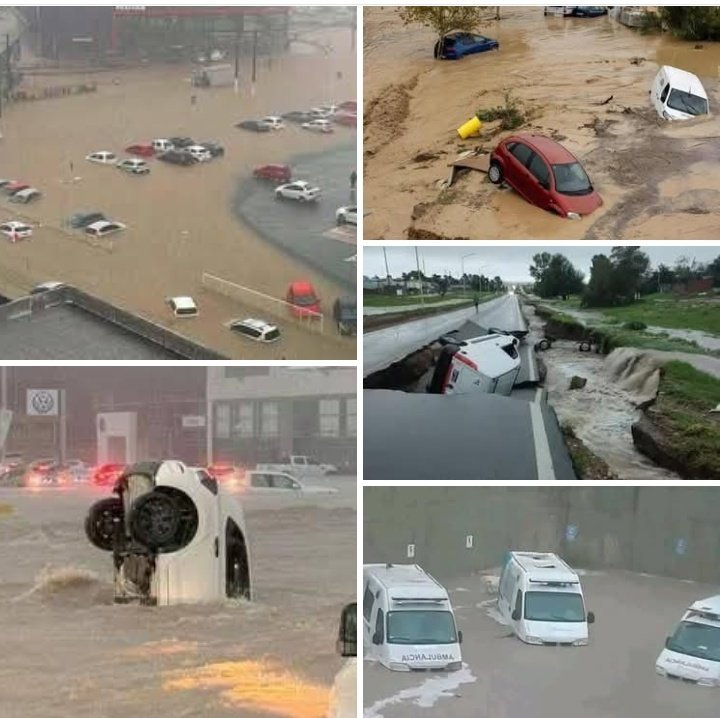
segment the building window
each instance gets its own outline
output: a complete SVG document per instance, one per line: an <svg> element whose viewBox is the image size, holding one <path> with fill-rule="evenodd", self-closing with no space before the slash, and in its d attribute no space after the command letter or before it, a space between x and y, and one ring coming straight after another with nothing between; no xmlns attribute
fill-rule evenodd
<svg viewBox="0 0 720 718"><path fill-rule="evenodd" d="M236 422L234 427L236 436L243 438L253 437L255 435L254 428L254 404L251 402L241 402L236 405L237 413Z"/></svg>
<svg viewBox="0 0 720 718"><path fill-rule="evenodd" d="M357 407L357 403L356 399L348 399L346 402L346 413L347 411L346 420L347 421L346 428L346 436L353 437L357 436L357 418L356 413Z"/></svg>
<svg viewBox="0 0 720 718"><path fill-rule="evenodd" d="M215 425L214 429L215 437L219 439L230 439L230 405L226 403L222 403L215 406Z"/></svg>
<svg viewBox="0 0 720 718"><path fill-rule="evenodd" d="M261 418L260 435L264 437L275 437L279 435L279 408L277 402L263 402L261 406Z"/></svg>
<svg viewBox="0 0 720 718"><path fill-rule="evenodd" d="M323 437L340 437L340 400L320 400L319 404L320 414L320 435Z"/></svg>

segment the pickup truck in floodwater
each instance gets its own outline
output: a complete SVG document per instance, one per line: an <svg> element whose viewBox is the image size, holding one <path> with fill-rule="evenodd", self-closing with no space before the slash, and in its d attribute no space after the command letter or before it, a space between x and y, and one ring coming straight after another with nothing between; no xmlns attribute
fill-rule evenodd
<svg viewBox="0 0 720 718"><path fill-rule="evenodd" d="M269 471L287 473L291 474L299 478L318 478L338 473L338 469L335 465L327 464L322 464L316 460L308 456L300 455L292 455L288 457L286 462L274 464L257 464L256 471Z"/></svg>

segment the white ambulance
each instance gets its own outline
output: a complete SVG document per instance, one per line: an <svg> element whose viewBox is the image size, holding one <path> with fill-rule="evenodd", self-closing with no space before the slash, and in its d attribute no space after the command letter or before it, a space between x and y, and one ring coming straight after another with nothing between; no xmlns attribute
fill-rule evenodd
<svg viewBox="0 0 720 718"><path fill-rule="evenodd" d="M720 686L720 594L694 603L687 609L674 633L666 639L665 647L656 661L656 671L664 676L694 683L698 685L714 687Z"/></svg>
<svg viewBox="0 0 720 718"><path fill-rule="evenodd" d="M366 659L376 660L389 669L399 671L458 670L462 667L461 649L462 633L457 630L453 610L446 589L418 565L388 564L367 564L363 570L363 631Z"/></svg>
<svg viewBox="0 0 720 718"><path fill-rule="evenodd" d="M519 639L526 643L538 645L588 645L588 624L594 623L595 617L592 612L586 613L583 593L578 574L555 554L523 551L512 551L506 555L498 586L498 609L504 620Z"/></svg>

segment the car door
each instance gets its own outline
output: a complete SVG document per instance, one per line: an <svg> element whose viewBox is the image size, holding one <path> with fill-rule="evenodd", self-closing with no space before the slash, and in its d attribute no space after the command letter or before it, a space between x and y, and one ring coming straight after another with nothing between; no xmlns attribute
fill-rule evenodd
<svg viewBox="0 0 720 718"><path fill-rule="evenodd" d="M505 174L507 182L522 196L529 201L529 190L530 176L526 166L532 154L532 150L522 142L516 142L508 146L510 161L508 165L508 170Z"/></svg>
<svg viewBox="0 0 720 718"><path fill-rule="evenodd" d="M523 627L523 603L524 593L521 588L517 585L512 606L512 610L510 616L510 622L514 632L518 637L523 638L524 634Z"/></svg>
<svg viewBox="0 0 720 718"><path fill-rule="evenodd" d="M375 598L375 591L370 578L365 583L363 598L363 641L365 653L370 656L378 655L372 643L372 637L374 630L377 602Z"/></svg>
<svg viewBox="0 0 720 718"><path fill-rule="evenodd" d="M528 183L528 192L531 202L537 206L544 209L549 210L553 206L551 191L552 178L550 168L544 159L539 154L532 152L528 161L527 169L529 174Z"/></svg>

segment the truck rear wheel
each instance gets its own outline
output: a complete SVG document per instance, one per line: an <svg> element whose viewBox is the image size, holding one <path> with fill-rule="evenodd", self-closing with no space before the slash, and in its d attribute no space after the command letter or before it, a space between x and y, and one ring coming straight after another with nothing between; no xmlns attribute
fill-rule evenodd
<svg viewBox="0 0 720 718"><path fill-rule="evenodd" d="M92 505L85 520L84 526L86 535L92 544L103 551L113 551L114 543L118 524L122 525L123 517L123 507L122 502L119 498L111 497L99 501Z"/></svg>

